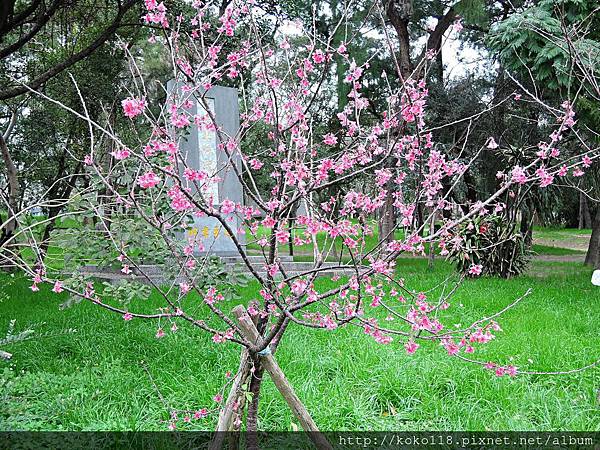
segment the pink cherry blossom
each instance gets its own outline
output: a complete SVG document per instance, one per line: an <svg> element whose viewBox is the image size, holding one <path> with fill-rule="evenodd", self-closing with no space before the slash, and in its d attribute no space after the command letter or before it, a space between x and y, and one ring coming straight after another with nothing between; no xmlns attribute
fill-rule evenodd
<svg viewBox="0 0 600 450"><path fill-rule="evenodd" d="M126 148L122 148L110 153L115 159L119 160L123 160L129 157L131 154L130 150Z"/></svg>
<svg viewBox="0 0 600 450"><path fill-rule="evenodd" d="M236 204L232 200L226 199L222 201L220 210L222 214L230 214L234 212L236 207Z"/></svg>
<svg viewBox="0 0 600 450"><path fill-rule="evenodd" d="M56 293L60 293L64 291L61 281L57 280L58 281L55 281L52 291Z"/></svg>
<svg viewBox="0 0 600 450"><path fill-rule="evenodd" d="M249 163L252 169L256 170L260 170L263 166L264 165L261 161L256 158L254 158L250 160Z"/></svg>
<svg viewBox="0 0 600 450"><path fill-rule="evenodd" d="M142 189L152 188L159 184L161 180L154 172L150 171L144 174L138 178L138 183Z"/></svg>
<svg viewBox="0 0 600 450"><path fill-rule="evenodd" d="M527 175L524 169L518 166L516 166L512 169L511 176L513 181L519 184L523 184L527 182Z"/></svg>
<svg viewBox="0 0 600 450"><path fill-rule="evenodd" d="M411 340L404 344L405 349L408 354L414 354L416 351L420 346L420 345Z"/></svg>
<svg viewBox="0 0 600 450"><path fill-rule="evenodd" d="M122 101L123 112L128 118L133 118L143 113L146 103L144 99L128 98Z"/></svg>
<svg viewBox="0 0 600 450"><path fill-rule="evenodd" d="M568 171L568 167L567 166L563 164L560 168L558 172L557 171L558 176L564 177L563 176L567 175Z"/></svg>
<svg viewBox="0 0 600 450"><path fill-rule="evenodd" d="M588 168L592 164L592 160L588 155L584 155L582 159L582 161L583 167Z"/></svg>
<svg viewBox="0 0 600 450"><path fill-rule="evenodd" d="M478 264L475 264L471 265L468 271L469 274L472 275L477 276L481 275L483 267L482 265Z"/></svg>
<svg viewBox="0 0 600 450"><path fill-rule="evenodd" d="M498 145L493 137L490 137L487 143L487 148L490 149L495 149L499 147L499 145Z"/></svg>
<svg viewBox="0 0 600 450"><path fill-rule="evenodd" d="M323 140L324 144L332 146L336 144L338 141L336 136L331 133L329 133L325 135Z"/></svg>

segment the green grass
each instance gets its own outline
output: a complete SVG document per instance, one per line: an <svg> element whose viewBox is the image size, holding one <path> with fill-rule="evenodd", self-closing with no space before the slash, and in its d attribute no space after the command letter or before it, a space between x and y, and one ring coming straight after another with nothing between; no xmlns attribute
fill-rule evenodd
<svg viewBox="0 0 600 450"><path fill-rule="evenodd" d="M213 344L209 336L181 322L179 331L156 340L156 323L140 320L126 322L120 317L85 302L63 311L57 309L64 296L51 293L48 287L33 295L26 280L0 275L0 337L9 320L16 317L18 330L37 322L36 331L56 333L65 328L76 328L76 333L34 339L2 348L15 354L12 360L0 362L0 429L59 430L165 430L168 413L141 364L142 359L171 408L190 409L215 406L212 397L224 385L226 371L237 369L239 350L234 344ZM407 356L399 341L383 347L354 327L328 332L291 326L276 355L281 366L322 430L600 430L600 411L596 398L600 380L600 369L567 376L521 376L514 378L498 378L479 367L448 357L438 345L423 345L414 356ZM475 355L483 359L514 364L523 369L549 370L576 368L600 357L600 290L589 283L590 271L574 264L536 263L532 274L511 280L485 278L467 281L457 292L447 313L463 324L502 308L531 286L533 294L499 320L505 331ZM292 430L292 415L268 378L261 396L259 428L263 430ZM435 271L428 271L426 260L398 260L398 274L410 281L413 289L426 289L443 280L452 270L446 263L436 262ZM217 421L214 415L191 424L188 429L212 429ZM149 312L160 304L156 296L148 301L137 301L135 307ZM251 285L241 292L244 303L257 296L258 285ZM319 279L319 286L325 288L333 282Z"/></svg>
<svg viewBox="0 0 600 450"><path fill-rule="evenodd" d="M534 235L544 238L558 238L567 236L580 235L591 235L591 229L564 228L562 227L546 227L534 226Z"/></svg>
<svg viewBox="0 0 600 450"><path fill-rule="evenodd" d="M546 241L550 241L552 245L533 244L532 249L536 255L542 255L561 256L576 255L580 255L584 253L583 251L567 247L574 242L586 243L592 230L567 229L563 228L552 228L534 227L534 238ZM365 237L365 252L372 249L378 244L378 236L376 223L369 223L373 230L373 234ZM305 260L307 255L312 255L313 249L313 244L307 244L295 248L296 254L298 260ZM331 247L331 241L324 232L317 233L317 243L321 249ZM335 260L343 246L339 238L335 240L335 252L331 253L330 259ZM260 246L252 240L248 245L247 248L257 254L260 250ZM258 237L267 237L271 231L261 226L258 233ZM288 244L281 244L277 246L280 254L288 254ZM404 239L404 233L398 230L395 234L395 238L400 240ZM425 245L425 253L429 254L429 243ZM440 249L436 245L435 252L439 253ZM246 236L251 236L248 232ZM327 243L327 247L323 246Z"/></svg>
<svg viewBox="0 0 600 450"><path fill-rule="evenodd" d="M572 255L582 255L585 253L583 251L567 248L549 246L537 244L533 244L532 247L534 254L541 255L563 256Z"/></svg>
<svg viewBox="0 0 600 450"><path fill-rule="evenodd" d="M534 227L534 239L542 239L544 244L535 244L531 247L535 255L561 256L584 255L585 251L567 247L574 245L586 246L592 230L586 230L544 227ZM48 254L45 261L47 266L55 270L62 270L64 266L64 250L54 245L50 245ZM313 249L313 243L295 247L295 261L312 261ZM369 225L373 231L373 234L365 236L364 253L368 252L378 245L378 238L377 223L370 220ZM251 254L260 254L263 250L268 253L268 247L262 249L248 231L246 235L249 242L247 248ZM325 232L319 232L316 237L320 250L331 249L332 241ZM341 238L335 238L335 250L328 252L328 261L338 261L343 247ZM65 229L77 226L76 222L72 219L67 218L57 223L57 229ZM29 262L33 261L34 254L26 244L20 254ZM258 238L270 236L271 230L261 225L258 230ZM281 255L289 254L288 244L278 244L278 250ZM397 231L394 238L400 240L405 238L403 231ZM342 261L350 261L347 249L343 250ZM425 253L429 254L430 243L425 243ZM94 259L89 259L86 264L94 263ZM436 245L435 250L437 255L440 250ZM304 235L296 230L296 235ZM31 220L40 220L35 217Z"/></svg>

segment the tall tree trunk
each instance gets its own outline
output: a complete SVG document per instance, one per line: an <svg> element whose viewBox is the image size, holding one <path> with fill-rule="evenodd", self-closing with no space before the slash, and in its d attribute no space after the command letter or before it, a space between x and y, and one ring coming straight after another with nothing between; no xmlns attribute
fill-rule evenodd
<svg viewBox="0 0 600 450"><path fill-rule="evenodd" d="M520 233L524 236L525 240L525 244L527 248L531 248L533 240L532 238L533 226L534 211L533 202L529 200L525 200L523 203L523 206L521 210L521 214Z"/></svg>
<svg viewBox="0 0 600 450"><path fill-rule="evenodd" d="M401 82L403 82L410 78L412 71L412 65L410 57L410 37L408 26L413 13L413 7L412 0L389 0L387 5L386 12L388 18L392 24L397 34L399 42L398 62ZM394 230L396 226L396 220L394 204L394 199L395 187L393 179L387 182L386 189L386 196L384 204L381 210L379 228L380 231L379 240L388 242L394 240ZM395 169L395 158L390 158L388 166L393 172Z"/></svg>
<svg viewBox="0 0 600 450"><path fill-rule="evenodd" d="M592 222L589 204L587 200L587 196L582 192L580 192L579 197L579 220L578 229L588 229L592 227Z"/></svg>
<svg viewBox="0 0 600 450"><path fill-rule="evenodd" d="M596 213L592 225L592 232L586 256L585 260L585 264L593 267L597 269L600 268L600 205L596 209Z"/></svg>
<svg viewBox="0 0 600 450"><path fill-rule="evenodd" d="M383 207L380 209L379 226L379 242L390 242L394 240L394 233L396 226L396 219L394 203L394 197L395 187L392 180L388 180L386 187L387 191Z"/></svg>
<svg viewBox="0 0 600 450"><path fill-rule="evenodd" d="M59 206L51 206L48 210L48 222L44 230L41 245L40 244L41 257L44 258L47 253L49 246L51 232L55 229L56 224L54 219L61 213L64 208L64 204ZM81 163L75 167L75 175L71 176L69 179L64 181L66 184L60 193L53 191L49 194L49 200L54 201L64 201L70 197L78 177L77 173L82 169ZM56 178L62 177L62 173Z"/></svg>
<svg viewBox="0 0 600 450"><path fill-rule="evenodd" d="M430 248L429 246L428 268L432 271L434 267L435 251L435 243L432 241L429 242ZM435 232L435 221L436 215L434 211L432 214L428 235L433 235Z"/></svg>
<svg viewBox="0 0 600 450"><path fill-rule="evenodd" d="M409 27L414 11L413 0L386 0L386 15L396 32L399 43L399 51L396 59L400 78L402 83L412 77L418 79L422 77L422 65L416 63L417 71L413 74L414 65L411 59L410 36ZM427 50L440 51L443 36L457 16L454 10L451 6L440 18L434 29L430 34L427 40L426 46L423 50L420 59L424 58ZM393 230L396 224L394 206L393 207L395 188L394 184L388 184L386 199L382 212L382 218L380 240L387 236L389 240L393 239ZM422 225L420 198L416 198L418 226ZM395 170L395 162L388 167ZM440 71L444 69L442 65Z"/></svg>
<svg viewBox="0 0 600 450"><path fill-rule="evenodd" d="M18 205L20 193L20 189L18 179L18 173L16 167L13 162L4 136L0 133L0 149L6 170L9 190L8 193L7 212L6 225L2 227L0 234L0 251L9 240L13 237L17 227L16 213L18 212ZM0 266L11 266L7 261L1 261ZM5 219L0 219L1 224Z"/></svg>
<svg viewBox="0 0 600 450"><path fill-rule="evenodd" d="M341 54L336 52L334 55L336 78L337 108L338 111L342 111L348 103L348 95L350 91L350 85L344 81L345 79L347 67L345 58ZM332 12L332 19L330 23L335 24L340 20L340 15L341 13L338 0L331 1L330 7ZM345 27L341 26L333 36L331 42L336 49L342 42Z"/></svg>

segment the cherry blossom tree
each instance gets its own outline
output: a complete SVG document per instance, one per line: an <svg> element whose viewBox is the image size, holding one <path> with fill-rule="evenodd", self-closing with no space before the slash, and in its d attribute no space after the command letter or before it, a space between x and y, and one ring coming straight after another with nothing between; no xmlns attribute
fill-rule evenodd
<svg viewBox="0 0 600 450"><path fill-rule="evenodd" d="M554 131L531 152L527 164L511 166L499 173L496 192L476 204L457 204L450 193L463 183L462 177L484 148L501 151L492 137L477 153L450 158L432 136L433 131L452 124L427 124L428 91L423 80L436 53L431 51L413 70L420 78L401 76L402 84L389 86L383 120L368 119L369 100L361 93L369 80L362 77L370 61L357 61L347 51L349 40L336 45L315 39L311 30L301 30L307 44L292 49L285 35L277 35L275 45L267 44L257 25L264 12L252 2L232 2L221 15L205 2L193 1L190 15L171 16L163 3L147 0L143 20L161 29L149 38L170 55L176 89L163 88L167 99L160 105L150 98L132 57L133 86L121 105L134 130L150 129L124 139L109 127L91 119L82 97L83 112L70 111L89 125L91 147L84 161L90 183L76 195L77 201L64 215L92 211L100 220L98 228L117 255L115 262L123 274L134 272L152 286L165 304L157 311L136 311L114 300L115 290L99 290L90 278L62 275L42 260L12 253L16 263L32 277L32 291L49 282L56 293L65 292L122 316L124 321L147 320L156 322L156 338L166 338L184 324L210 332L215 345L238 344L241 348L240 365L221 392L215 393L215 405L192 405L194 410L174 412L168 421L170 429L219 411L217 431L240 430L244 416L251 449L255 447L261 384L266 370L306 431L319 431L274 358L280 341L289 328L306 327L334 333L339 327L355 327L362 339L372 339L383 345L402 345L411 356L423 345L440 345L440 357L455 357L502 377L543 372L522 370L508 362L477 359L477 351L500 333L500 316L528 296L529 291L518 293L500 311L461 327L454 326L452 296L465 278L481 276L487 269L476 261L465 263L466 270L447 279L443 295L415 288L399 271L401 255L424 255L429 244L445 255L466 246L461 232L481 217L503 217L507 205L531 185L544 187L579 174L600 153L581 137L579 154L565 157L559 152L564 134L577 135L577 114L568 98L559 105L541 103L554 124ZM190 232L194 217L213 217L238 250L243 266L260 288L259 298L231 309L231 284L211 280L210 252L199 234ZM117 233L103 212L108 207L143 220L148 231L134 239L159 238L170 259L160 283L131 251L131 245ZM207 89L222 83L244 85L243 72L253 75L253 90L240 89L242 110L239 132L231 136L219 125L206 100ZM328 96L321 86L330 75L333 57L347 61L348 104L337 116L340 132L323 131L312 119ZM181 144L187 133L198 130L217 132L219 149L231 163L215 172L191 167ZM394 186L394 209L399 220L391 236L369 245L375 227L372 220L385 205L389 183ZM312 250L312 268L291 273L280 258L279 245L287 245L292 234L293 246ZM211 193L226 171L235 174L253 204L241 204L227 198L216 199ZM507 102L540 100L525 88L491 104L484 114ZM97 158L99 143L108 140L112 146L112 165L101 164ZM244 141L255 132L263 133L268 146L243 150ZM268 192L258 188L254 177L268 166L272 185ZM335 287L320 288L316 277L332 268L342 273L331 278ZM262 271L252 262L248 244L258 245ZM342 184L348 187L327 199L319 196L325 189ZM385 12L375 3L370 13L385 27ZM333 265L327 264L337 244L346 254ZM380 52L395 53L393 41L384 36ZM310 434L319 448L329 448L328 442L318 433ZM415 205L425 205L426 221L416 221ZM195 101L204 106L205 114L190 113ZM462 119L470 129L476 126L477 116ZM35 251L35 233L28 233L26 241ZM397 161L394 167L387 166L391 156ZM299 204L303 209L291 220ZM474 232L487 233L484 226ZM221 444L217 436L213 448Z"/></svg>

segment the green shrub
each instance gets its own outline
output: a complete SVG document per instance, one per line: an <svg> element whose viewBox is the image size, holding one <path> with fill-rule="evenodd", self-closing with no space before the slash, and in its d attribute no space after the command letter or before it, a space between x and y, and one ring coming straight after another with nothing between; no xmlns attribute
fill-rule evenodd
<svg viewBox="0 0 600 450"><path fill-rule="evenodd" d="M462 224L459 229L457 239L448 248L450 260L455 263L458 271L467 274L473 265L482 265L482 274L509 278L521 274L527 267L531 256L531 252L522 234L515 230L515 225L501 216L494 215L474 218Z"/></svg>

